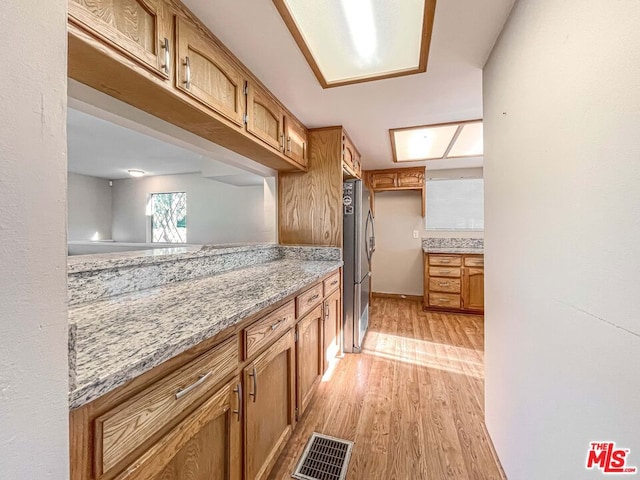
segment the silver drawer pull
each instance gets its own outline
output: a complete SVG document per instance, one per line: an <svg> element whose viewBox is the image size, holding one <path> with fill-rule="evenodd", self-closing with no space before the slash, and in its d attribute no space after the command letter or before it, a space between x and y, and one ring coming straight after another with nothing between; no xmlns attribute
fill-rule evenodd
<svg viewBox="0 0 640 480"><path fill-rule="evenodd" d="M449 259L440 259L440 262L446 264L452 263L451 262L451 260Z"/></svg>
<svg viewBox="0 0 640 480"><path fill-rule="evenodd" d="M448 282L442 282L438 284L438 285L442 287L446 287L450 285L450 283Z"/></svg>
<svg viewBox="0 0 640 480"><path fill-rule="evenodd" d="M199 386L205 382L214 372L210 371L207 374L201 375L197 381L191 385L185 388L178 390L175 395L176 400L180 399L186 395L191 391Z"/></svg>
<svg viewBox="0 0 640 480"><path fill-rule="evenodd" d="M286 319L286 317L279 320L271 326L271 330L274 330L280 326Z"/></svg>
<svg viewBox="0 0 640 480"><path fill-rule="evenodd" d="M441 272L439 273L443 274L447 274L451 273L451 270L441 270Z"/></svg>
<svg viewBox="0 0 640 480"><path fill-rule="evenodd" d="M309 297L308 303L312 302L316 300L320 297L320 295L316 293L317 294L313 295L310 299Z"/></svg>
<svg viewBox="0 0 640 480"><path fill-rule="evenodd" d="M330 286L333 286L337 284L338 283L338 279L333 280L330 284Z"/></svg>

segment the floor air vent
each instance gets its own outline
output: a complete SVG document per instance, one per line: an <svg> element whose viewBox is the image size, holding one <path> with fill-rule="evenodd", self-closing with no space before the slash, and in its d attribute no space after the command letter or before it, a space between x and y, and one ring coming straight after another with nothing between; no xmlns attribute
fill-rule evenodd
<svg viewBox="0 0 640 480"><path fill-rule="evenodd" d="M292 477L301 480L344 480L346 475L348 464L350 459L353 442L348 441L316 433L313 433L307 444L300 460Z"/></svg>

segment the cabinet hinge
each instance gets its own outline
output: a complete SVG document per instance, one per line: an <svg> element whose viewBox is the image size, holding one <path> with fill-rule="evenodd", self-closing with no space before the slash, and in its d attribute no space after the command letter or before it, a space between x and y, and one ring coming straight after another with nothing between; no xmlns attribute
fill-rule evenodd
<svg viewBox="0 0 640 480"><path fill-rule="evenodd" d="M294 342L298 342L299 336L299 332L297 331L295 331L294 336Z"/></svg>
<svg viewBox="0 0 640 480"><path fill-rule="evenodd" d="M244 114L243 118L243 122L246 124L248 124L248 115L246 114Z"/></svg>
<svg viewBox="0 0 640 480"><path fill-rule="evenodd" d="M243 90L244 95L248 95L248 82L245 82L244 87L244 92Z"/></svg>
<svg viewBox="0 0 640 480"><path fill-rule="evenodd" d="M296 423L299 419L299 411L297 407L295 409L295 417Z"/></svg>

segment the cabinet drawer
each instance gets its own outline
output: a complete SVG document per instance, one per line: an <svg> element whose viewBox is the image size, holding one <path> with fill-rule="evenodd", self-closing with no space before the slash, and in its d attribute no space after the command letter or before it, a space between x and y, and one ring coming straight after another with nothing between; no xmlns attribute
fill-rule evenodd
<svg viewBox="0 0 640 480"><path fill-rule="evenodd" d="M456 267L429 267L429 277L460 277L461 273L460 268Z"/></svg>
<svg viewBox="0 0 640 480"><path fill-rule="evenodd" d="M465 257L464 261L464 265L470 267L483 267L484 265L484 258L483 256L479 256L477 257Z"/></svg>
<svg viewBox="0 0 640 480"><path fill-rule="evenodd" d="M429 305L432 306L437 307L460 308L461 304L460 295L453 294L439 293L429 293Z"/></svg>
<svg viewBox="0 0 640 480"><path fill-rule="evenodd" d="M462 262L462 258L459 256L430 255L429 258L429 265L456 266L461 266Z"/></svg>
<svg viewBox="0 0 640 480"><path fill-rule="evenodd" d="M126 402L96 419L95 439L96 443L96 467L100 474L109 471L128 455L159 431L169 424L186 409L209 393L218 383L237 369L239 364L239 351L237 337L234 337L199 357L172 374L160 380Z"/></svg>
<svg viewBox="0 0 640 480"><path fill-rule="evenodd" d="M288 330L295 322L295 310L293 301L286 304L252 325L245 330L245 349L246 355L245 359L250 358L262 348L277 339L280 335Z"/></svg>
<svg viewBox="0 0 640 480"><path fill-rule="evenodd" d="M429 291L432 292L461 293L461 283L460 279L448 278L429 278Z"/></svg>
<svg viewBox="0 0 640 480"><path fill-rule="evenodd" d="M337 272L324 281L324 295L325 297L338 288L340 284L340 272Z"/></svg>
<svg viewBox="0 0 640 480"><path fill-rule="evenodd" d="M296 308L297 318L300 318L304 315L314 307L321 301L323 294L323 286L321 282L313 287L302 294L296 297Z"/></svg>

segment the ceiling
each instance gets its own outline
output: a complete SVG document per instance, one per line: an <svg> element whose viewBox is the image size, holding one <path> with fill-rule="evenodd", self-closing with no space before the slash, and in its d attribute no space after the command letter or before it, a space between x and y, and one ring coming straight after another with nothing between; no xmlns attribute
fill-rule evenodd
<svg viewBox="0 0 640 480"><path fill-rule="evenodd" d="M68 168L69 172L113 180L129 178L128 169L143 170L148 176L193 173L198 173L205 177L239 186L263 185L263 177L253 174L186 149L69 107L67 117Z"/></svg>
<svg viewBox="0 0 640 480"><path fill-rule="evenodd" d="M515 0L442 0L437 3L427 73L325 89L321 87L271 0L208 0L182 0L265 85L309 128L333 125L344 125L360 151L365 169L394 168L388 129L482 118L482 69L513 5ZM406 166L426 165L428 169L444 169L482 166L482 157L408 162Z"/></svg>

